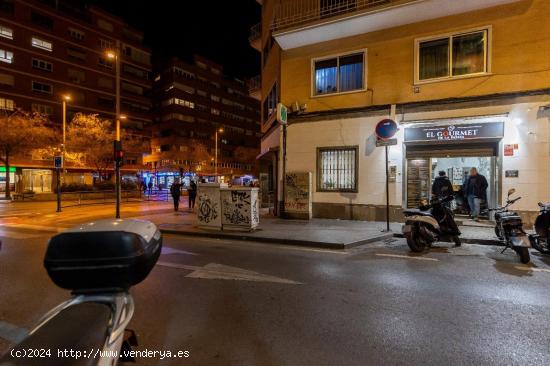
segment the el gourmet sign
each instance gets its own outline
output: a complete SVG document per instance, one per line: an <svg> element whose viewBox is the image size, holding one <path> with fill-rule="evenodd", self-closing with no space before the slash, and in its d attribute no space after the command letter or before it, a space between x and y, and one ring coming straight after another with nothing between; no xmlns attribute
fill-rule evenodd
<svg viewBox="0 0 550 366"><path fill-rule="evenodd" d="M409 128L405 128L405 142L416 141L452 141L469 140L489 138L502 138L504 135L504 122L495 122L493 123L461 124L434 126L429 126Z"/></svg>

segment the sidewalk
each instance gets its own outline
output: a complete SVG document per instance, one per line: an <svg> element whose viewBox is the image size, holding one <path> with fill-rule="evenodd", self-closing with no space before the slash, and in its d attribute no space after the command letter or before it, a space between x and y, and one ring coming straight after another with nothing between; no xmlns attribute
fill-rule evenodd
<svg viewBox="0 0 550 366"><path fill-rule="evenodd" d="M259 228L254 232L220 231L201 229L196 226L196 214L184 210L180 212L160 215L146 216L142 217L152 221L157 224L163 233L228 239L256 241L262 242L306 246L333 249L344 249L386 239L393 237L393 233L386 233L382 231L385 227L385 223L375 222L340 220L314 219L308 221L304 220L285 220L268 216L261 216ZM400 224L392 223L392 231L400 230Z"/></svg>
<svg viewBox="0 0 550 366"><path fill-rule="evenodd" d="M150 220L157 224L163 233L170 234L253 241L325 248L332 249L344 249L396 237L402 237L401 231L402 223L390 223L391 233L384 232L386 222L358 221L325 219L299 220L287 220L266 216L261 217L259 228L255 232L218 231L198 228L195 214L184 209L177 213L169 213L143 216L142 218ZM471 243L493 245L500 245L496 238L493 229L489 227L461 226L462 234L461 238L464 243Z"/></svg>

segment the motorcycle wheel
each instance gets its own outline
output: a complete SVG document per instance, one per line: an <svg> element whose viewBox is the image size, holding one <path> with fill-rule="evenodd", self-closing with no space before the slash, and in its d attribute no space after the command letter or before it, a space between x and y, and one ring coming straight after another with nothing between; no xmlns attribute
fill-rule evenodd
<svg viewBox="0 0 550 366"><path fill-rule="evenodd" d="M544 254L550 254L550 250L549 246L547 242L543 242L543 239L539 238L535 238L531 240L531 243L533 247L534 248L540 252Z"/></svg>
<svg viewBox="0 0 550 366"><path fill-rule="evenodd" d="M514 250L519 256L522 264L526 264L529 263L530 259L530 254L528 248L524 247L515 247Z"/></svg>
<svg viewBox="0 0 550 366"><path fill-rule="evenodd" d="M418 228L414 227L410 232L406 234L406 237L407 243L409 247L412 252L423 252L426 248L427 244L425 240L421 238L418 232Z"/></svg>

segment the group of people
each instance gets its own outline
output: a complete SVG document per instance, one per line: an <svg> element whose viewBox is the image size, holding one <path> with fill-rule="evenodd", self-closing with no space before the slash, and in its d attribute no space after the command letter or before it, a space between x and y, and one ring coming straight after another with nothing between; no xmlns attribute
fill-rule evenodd
<svg viewBox="0 0 550 366"><path fill-rule="evenodd" d="M487 192L488 184L487 180L483 175L479 174L477 168L474 167L470 169L469 174L462 187L463 194L467 201L470 211L470 215L473 220L478 221L481 209L481 201L487 201ZM444 197L453 194L453 185L447 176L445 171L439 171L438 176L434 180L432 187L432 194L438 197Z"/></svg>
<svg viewBox="0 0 550 366"><path fill-rule="evenodd" d="M181 197L183 185L180 183L179 179L176 178L170 188L170 192L173 199L174 211L179 211L180 196ZM189 209L192 210L194 209L197 192L197 185L192 179L188 188L187 187L189 202Z"/></svg>

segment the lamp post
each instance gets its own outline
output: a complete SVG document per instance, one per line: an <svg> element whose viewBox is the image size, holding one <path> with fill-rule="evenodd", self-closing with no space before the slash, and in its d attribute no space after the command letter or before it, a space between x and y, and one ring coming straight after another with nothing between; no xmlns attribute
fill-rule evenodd
<svg viewBox="0 0 550 366"><path fill-rule="evenodd" d="M63 170L65 170L66 140L66 112L67 102L71 101L71 96L67 94L66 94L62 96L62 130L63 128L62 134L63 132L62 141L62 157Z"/></svg>
<svg viewBox="0 0 550 366"><path fill-rule="evenodd" d="M110 59L115 61L115 69L116 77L115 75L116 102L115 100L116 108L115 116L116 118L116 136L115 140L120 143L120 120L124 119L120 114L120 41L117 40L115 50L107 51L106 55ZM120 163L115 161L115 174L116 208L115 217L120 219L121 184L120 169Z"/></svg>
<svg viewBox="0 0 550 366"><path fill-rule="evenodd" d="M220 129L216 129L215 136L215 175L216 179L215 182L217 183L219 182L218 173L218 133L222 133L224 132L223 128L218 128Z"/></svg>

